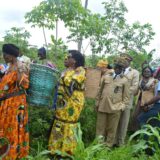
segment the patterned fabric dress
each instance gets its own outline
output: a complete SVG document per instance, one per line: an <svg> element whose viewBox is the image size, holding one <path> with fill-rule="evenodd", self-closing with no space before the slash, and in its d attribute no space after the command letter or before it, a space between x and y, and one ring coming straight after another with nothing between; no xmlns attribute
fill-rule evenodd
<svg viewBox="0 0 160 160"><path fill-rule="evenodd" d="M18 158L26 157L28 155L29 145L28 121L28 110L26 102L26 96L23 92L22 94L15 96L13 96L5 100L1 101L0 108L0 139L4 138L8 139L10 146L6 156L1 159L6 160L14 160ZM12 67L12 69L9 69L5 76L3 78L0 84L0 97L2 97L6 94L12 93L14 92L16 93L20 91L20 88L26 89L29 85L28 76L21 71L23 70L18 70L17 67ZM21 78L19 82L18 81L18 71L21 75Z"/></svg>
<svg viewBox="0 0 160 160"><path fill-rule="evenodd" d="M55 151L58 150L62 152L63 153L65 152L69 154L72 154L74 149L75 149L77 142L76 144L75 132L77 128L77 122L79 118L82 109L84 105L84 90L85 70L81 67L79 67L75 70L67 70L62 74L58 90L57 107L56 113L55 116L56 116L50 136L49 143L49 149L51 150L52 154L55 154Z"/></svg>

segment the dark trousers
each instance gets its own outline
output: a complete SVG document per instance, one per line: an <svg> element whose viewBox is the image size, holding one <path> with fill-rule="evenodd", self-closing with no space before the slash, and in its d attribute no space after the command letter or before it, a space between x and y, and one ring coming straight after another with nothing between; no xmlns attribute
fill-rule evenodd
<svg viewBox="0 0 160 160"><path fill-rule="evenodd" d="M146 112L142 112L137 118L138 121L141 127L146 124L149 124L154 127L160 127L160 118L159 120L155 119L156 118L158 117L158 114L160 114L160 103L155 103L153 107L148 111Z"/></svg>

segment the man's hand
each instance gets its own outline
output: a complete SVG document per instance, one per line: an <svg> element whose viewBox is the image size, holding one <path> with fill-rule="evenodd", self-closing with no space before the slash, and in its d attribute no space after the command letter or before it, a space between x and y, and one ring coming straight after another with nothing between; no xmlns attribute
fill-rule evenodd
<svg viewBox="0 0 160 160"><path fill-rule="evenodd" d="M97 113L98 111L98 107L99 109L98 105L95 105L94 108Z"/></svg>

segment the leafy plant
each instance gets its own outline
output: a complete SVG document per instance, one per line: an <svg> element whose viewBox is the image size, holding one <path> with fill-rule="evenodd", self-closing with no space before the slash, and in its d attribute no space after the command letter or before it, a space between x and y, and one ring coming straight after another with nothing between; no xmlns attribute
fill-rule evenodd
<svg viewBox="0 0 160 160"><path fill-rule="evenodd" d="M147 124L145 125L144 125L142 129L137 131L131 136L129 140L130 142L134 140L137 136L138 137L136 141L137 145L137 146L141 147L141 150L145 150L149 149L153 152L155 157L159 157L157 158L160 159L160 147L159 149L160 143L160 128L158 127L152 127L151 125ZM143 139L143 145L140 145L142 142Z"/></svg>
<svg viewBox="0 0 160 160"><path fill-rule="evenodd" d="M83 109L81 114L80 117L81 128L83 133L82 138L85 144L86 145L87 145L93 141L95 137L96 127L96 113L94 109L95 101L92 99L86 99L84 107L84 109Z"/></svg>
<svg viewBox="0 0 160 160"><path fill-rule="evenodd" d="M34 154L32 155L27 156L27 158L25 159L30 160L49 160L48 156L50 153L50 151L46 150L44 150L43 146L41 146L43 145L39 143L39 142L37 142L38 146L36 150L34 148L33 151L34 149Z"/></svg>
<svg viewBox="0 0 160 160"><path fill-rule="evenodd" d="M42 107L37 107L29 106L29 121L30 139L30 147L32 148L31 153L32 151L33 150L39 148L38 143L42 145L40 146L45 149L49 148L48 147L48 140L50 132L50 130L52 126L54 114L54 111L48 108ZM34 151L33 154L34 156Z"/></svg>

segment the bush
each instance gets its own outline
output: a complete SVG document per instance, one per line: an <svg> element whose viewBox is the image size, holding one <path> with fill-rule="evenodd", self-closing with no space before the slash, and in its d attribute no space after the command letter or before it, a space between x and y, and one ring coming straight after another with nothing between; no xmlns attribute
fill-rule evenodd
<svg viewBox="0 0 160 160"><path fill-rule="evenodd" d="M84 107L80 116L80 120L81 128L83 133L82 138L84 142L86 145L90 143L95 139L96 125L96 113L94 109L95 101L92 99L86 99Z"/></svg>
<svg viewBox="0 0 160 160"><path fill-rule="evenodd" d="M50 130L52 126L54 114L54 111L51 109L43 107L33 107L29 106L29 121L30 139L30 143L31 153L33 152L34 155L34 150L38 150L36 149L39 148L39 143L41 146L41 150L49 148L48 147L48 140L50 132Z"/></svg>

